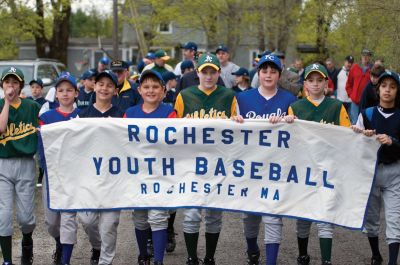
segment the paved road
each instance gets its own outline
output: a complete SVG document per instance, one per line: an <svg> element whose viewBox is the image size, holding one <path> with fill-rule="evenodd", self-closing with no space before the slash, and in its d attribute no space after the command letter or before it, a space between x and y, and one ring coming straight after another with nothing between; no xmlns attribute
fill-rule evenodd
<svg viewBox="0 0 400 265"><path fill-rule="evenodd" d="M236 213L225 213L223 227L217 251L216 258L218 265L246 265L245 244L242 231L242 225L240 214ZM334 236L333 264L338 265L369 264L370 254L368 242L365 236L357 231L351 231L341 228L336 228ZM125 265L136 264L138 252L134 235L130 212L123 212L121 215L118 240L117 253L114 265ZM43 208L41 202L41 189L39 189L36 198L37 227L34 233L34 254L35 260L34 264L51 264L51 257L54 250L54 242L45 230L43 212ZM295 220L284 220L284 237L279 256L279 264L286 265L296 265L295 260L297 256L297 245L295 233ZM177 238L177 249L173 254L166 254L165 265L181 265L185 264L186 254L181 227L182 214L178 212L175 228L179 234ZM72 260L72 264L77 265L89 265L90 253L90 244L80 225L78 235L78 243L75 247ZM319 257L319 247L315 224L312 229L312 234L310 238L309 250L312 260L311 265L320 264ZM13 244L14 256L14 260L19 265L20 251L20 241L21 235L16 226ZM200 237L198 252L200 257L203 257L205 252L204 240L204 236ZM385 244L383 232L381 232L381 245L382 253L387 257L387 248ZM263 232L260 237L259 244L262 247ZM201 233L204 235L204 229Z"/></svg>

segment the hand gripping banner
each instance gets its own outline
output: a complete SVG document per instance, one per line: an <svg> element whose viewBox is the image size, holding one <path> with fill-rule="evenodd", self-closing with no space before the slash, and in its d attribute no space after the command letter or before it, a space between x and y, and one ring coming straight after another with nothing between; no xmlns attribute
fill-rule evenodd
<svg viewBox="0 0 400 265"><path fill-rule="evenodd" d="M372 137L368 138L347 128L298 120L291 124L284 123L272 124L265 120L247 120L242 124L227 120L165 119L78 119L43 126L41 130L48 182L49 209L63 211L156 208L208 208L262 214L269 214L330 223L354 229L362 229L369 196L374 177L379 143Z"/></svg>

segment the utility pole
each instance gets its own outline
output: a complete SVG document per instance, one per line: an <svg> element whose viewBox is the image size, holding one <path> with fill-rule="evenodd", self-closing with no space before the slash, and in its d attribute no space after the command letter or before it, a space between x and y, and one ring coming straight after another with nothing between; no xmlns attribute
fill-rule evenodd
<svg viewBox="0 0 400 265"><path fill-rule="evenodd" d="M117 0L113 0L113 32L112 36L113 42L113 55L114 59L122 59L120 58L119 58L118 41L118 5Z"/></svg>

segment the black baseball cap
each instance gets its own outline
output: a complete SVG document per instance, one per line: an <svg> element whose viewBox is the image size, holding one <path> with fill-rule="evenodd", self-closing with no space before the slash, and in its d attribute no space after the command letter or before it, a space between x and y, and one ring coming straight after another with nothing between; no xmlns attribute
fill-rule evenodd
<svg viewBox="0 0 400 265"><path fill-rule="evenodd" d="M231 75L240 76L249 76L249 73L247 69L245 68L240 68L236 71L231 73L233 74Z"/></svg>
<svg viewBox="0 0 400 265"><path fill-rule="evenodd" d="M195 51L197 51L198 48L196 43L192 42L188 42L181 46L182 49L189 49Z"/></svg>
<svg viewBox="0 0 400 265"><path fill-rule="evenodd" d="M217 48L215 53L219 53L217 52L222 51L229 53L229 51L227 47L228 46L223 45L225 44L220 44Z"/></svg>
<svg viewBox="0 0 400 265"><path fill-rule="evenodd" d="M111 64L110 70L113 71L127 70L129 67L128 63L124 61L120 60L114 60L116 61L112 61Z"/></svg>
<svg viewBox="0 0 400 265"><path fill-rule="evenodd" d="M345 57L346 58L344 59L350 63L354 63L354 57L350 55L349 55Z"/></svg>
<svg viewBox="0 0 400 265"><path fill-rule="evenodd" d="M34 79L29 82L30 87L31 85L36 83L37 84L41 87L43 88L43 81L39 78L35 79Z"/></svg>

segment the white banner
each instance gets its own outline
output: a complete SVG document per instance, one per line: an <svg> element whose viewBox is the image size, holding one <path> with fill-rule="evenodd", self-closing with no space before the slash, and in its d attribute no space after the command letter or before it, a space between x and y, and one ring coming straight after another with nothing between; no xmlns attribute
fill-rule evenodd
<svg viewBox="0 0 400 265"><path fill-rule="evenodd" d="M264 120L246 120L242 125L229 120L164 119L108 119L78 119L43 126L41 130L47 167L49 207L55 210L78 210L153 208L177 208L194 207L269 214L320 221L357 229L362 227L375 170L376 158L379 145L375 140L353 132L347 128L297 120L292 124L281 123L273 125Z"/></svg>

